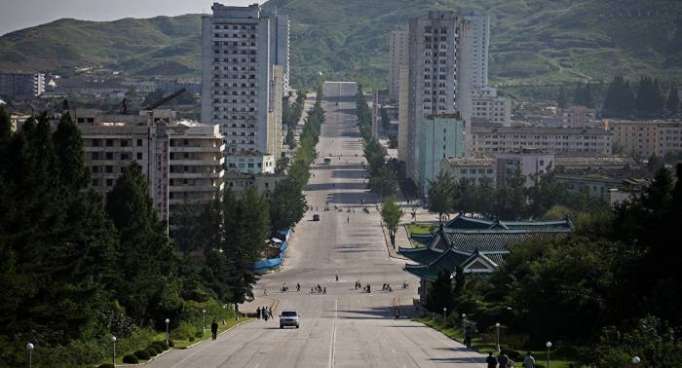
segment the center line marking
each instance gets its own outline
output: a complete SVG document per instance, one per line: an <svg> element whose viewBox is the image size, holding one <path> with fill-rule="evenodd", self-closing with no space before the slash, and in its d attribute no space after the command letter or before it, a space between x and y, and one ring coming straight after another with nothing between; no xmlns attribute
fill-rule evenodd
<svg viewBox="0 0 682 368"><path fill-rule="evenodd" d="M335 364L335 350L336 328L336 320L338 316L338 298L335 299L334 317L332 321L332 326L330 340L330 347L329 362L328 367L333 368Z"/></svg>

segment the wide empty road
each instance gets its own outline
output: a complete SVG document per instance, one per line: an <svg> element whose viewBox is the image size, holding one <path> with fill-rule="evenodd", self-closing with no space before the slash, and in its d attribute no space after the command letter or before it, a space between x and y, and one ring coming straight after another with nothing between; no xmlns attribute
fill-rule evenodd
<svg viewBox="0 0 682 368"><path fill-rule="evenodd" d="M403 263L388 257L375 198L366 188L366 172L363 168L362 141L358 133L354 99L357 87L354 83L327 82L324 87L326 120L318 147L318 159L312 171L313 175L306 189L307 202L312 209L297 227L290 244L288 257L282 270L268 274L261 279L255 292L260 297L267 288L270 297L279 300L278 310L297 310L302 316L302 328L280 330L277 318L268 322L254 321L232 330L215 341L205 342L191 349L171 351L150 364L151 367L178 368L249 368L284 367L298 368L333 367L463 367L483 367L483 360L480 355L468 350L437 332L404 317L412 312L412 299L416 294L417 281L402 270ZM354 289L354 282L371 283L372 292L368 294ZM327 288L327 295L310 294L310 288L318 284ZM394 306L399 306L403 319L394 319ZM380 291L383 283L390 283L394 292ZM284 283L290 287L290 292L279 292ZM310 221L316 212L320 215L320 222ZM324 157L332 157L331 164L323 164ZM294 290L298 282L303 287L300 293ZM409 289L401 289L402 282L408 282ZM372 210L368 214L361 210L365 206Z"/></svg>

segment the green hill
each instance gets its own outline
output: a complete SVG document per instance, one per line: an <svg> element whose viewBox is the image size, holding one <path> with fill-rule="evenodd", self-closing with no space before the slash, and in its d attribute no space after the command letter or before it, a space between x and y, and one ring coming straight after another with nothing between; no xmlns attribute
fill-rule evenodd
<svg viewBox="0 0 682 368"><path fill-rule="evenodd" d="M493 18L491 49L491 79L498 85L550 84L583 79L608 80L616 73L636 78L643 73L669 79L682 80L682 2L675 0L343 0L272 0L265 6L278 8L280 12L290 14L292 19L292 70L294 82L312 83L323 72L325 78L349 78L384 86L387 67L387 34L394 29L406 28L408 19L432 9L444 9L487 12ZM0 69L61 70L78 65L107 65L134 74L169 74L198 75L200 15L187 15L173 18L125 19L113 22L87 22L67 19L9 34L0 38Z"/></svg>

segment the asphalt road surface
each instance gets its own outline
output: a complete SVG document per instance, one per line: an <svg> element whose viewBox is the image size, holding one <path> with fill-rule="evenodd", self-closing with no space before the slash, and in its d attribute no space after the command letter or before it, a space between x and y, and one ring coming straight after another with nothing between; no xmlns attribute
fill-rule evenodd
<svg viewBox="0 0 682 368"><path fill-rule="evenodd" d="M270 297L279 300L278 310L297 310L301 315L301 329L279 329L278 320L249 322L221 336L215 341L205 342L191 349L171 351L153 362L148 366L168 368L252 368L289 367L293 368L370 367L484 367L483 358L437 332L407 318L412 312L412 298L416 296L417 280L402 270L403 263L388 257L375 198L366 188L366 172L363 167L362 144L356 124L354 96L358 87L353 83L339 83L329 82L324 85L326 120L318 147L318 159L312 171L313 175L306 189L307 202L312 208L298 226L289 246L289 253L282 270L265 275L260 281L255 292L260 297L266 288ZM355 281L371 285L371 294L354 289ZM318 284L327 289L327 294L311 294L310 289ZM380 291L383 283L389 283L394 291ZM401 313L401 319L393 318L397 305ZM314 214L320 214L320 222L311 221ZM283 284L289 287L290 292L280 292ZM331 164L324 164L324 157L332 157ZM296 283L302 284L301 292L296 292ZM363 211L363 206L371 209L369 215ZM403 281L410 286L406 289L401 288Z"/></svg>

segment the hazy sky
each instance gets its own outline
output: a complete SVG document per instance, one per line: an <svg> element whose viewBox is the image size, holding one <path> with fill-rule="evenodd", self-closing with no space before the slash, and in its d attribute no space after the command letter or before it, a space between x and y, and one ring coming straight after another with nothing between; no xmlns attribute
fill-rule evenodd
<svg viewBox="0 0 682 368"><path fill-rule="evenodd" d="M220 2L226 5L246 5L257 2L256 0L119 0L0 0L0 35L16 30L45 23L62 18L72 18L88 20L113 20L128 17L145 18L160 15L177 15L191 13L208 13L213 2Z"/></svg>

